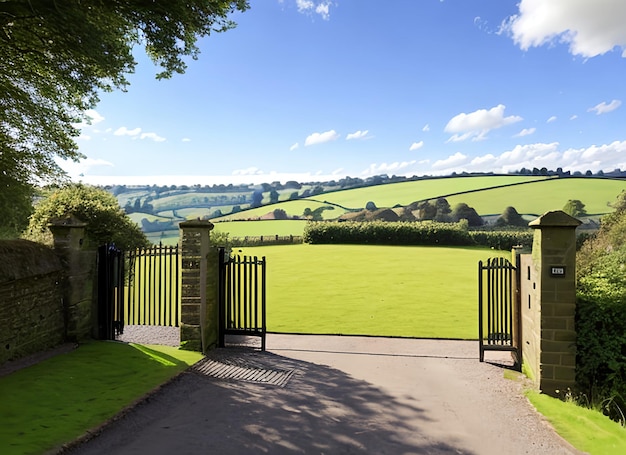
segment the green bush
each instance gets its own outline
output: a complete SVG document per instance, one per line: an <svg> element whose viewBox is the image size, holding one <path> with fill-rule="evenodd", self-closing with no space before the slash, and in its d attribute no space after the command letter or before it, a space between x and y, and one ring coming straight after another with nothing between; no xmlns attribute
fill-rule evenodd
<svg viewBox="0 0 626 455"><path fill-rule="evenodd" d="M600 408L609 417L626 425L623 414L626 410L626 300L586 295L582 292L577 299L576 327L577 335L577 356L576 379L579 390L589 404L596 408Z"/></svg>
<svg viewBox="0 0 626 455"><path fill-rule="evenodd" d="M526 229L524 230L474 230L470 231L470 235L475 244L501 250L510 250L515 246L520 246L528 248L532 247L533 239L533 231Z"/></svg>
<svg viewBox="0 0 626 455"><path fill-rule="evenodd" d="M29 225L24 237L31 240L47 244L52 244L52 235L48 228L50 221L55 218L62 218L72 215L87 224L85 230L89 239L96 247L108 243L113 243L122 250L148 246L150 243L137 224L132 221L122 209L114 196L103 189L81 184L70 184L55 191L36 205L34 212L30 218Z"/></svg>
<svg viewBox="0 0 626 455"><path fill-rule="evenodd" d="M466 219L456 223L443 223L431 221L417 222L386 222L382 221L364 222L309 222L304 231L304 242L314 244L367 244L390 245L442 245L451 246L472 245L483 246L501 250L509 250L515 246L532 247L533 232L529 230L468 230L468 223Z"/></svg>
<svg viewBox="0 0 626 455"><path fill-rule="evenodd" d="M603 217L599 231L585 242L577 253L577 312L576 317L577 353L576 380L581 392L592 406L599 407L612 418L626 425L626 344L626 210L619 207L614 213Z"/></svg>
<svg viewBox="0 0 626 455"><path fill-rule="evenodd" d="M473 243L468 233L467 223L407 222L393 222L374 221L370 222L312 222L307 224L304 231L304 242L314 244L365 244L388 245L469 245Z"/></svg>

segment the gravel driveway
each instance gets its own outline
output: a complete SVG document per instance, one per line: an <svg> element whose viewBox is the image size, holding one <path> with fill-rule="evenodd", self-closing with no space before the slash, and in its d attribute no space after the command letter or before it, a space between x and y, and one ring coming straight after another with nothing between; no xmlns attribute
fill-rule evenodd
<svg viewBox="0 0 626 455"><path fill-rule="evenodd" d="M478 342L327 336L279 335L272 334L267 336L267 353L238 348L216 349L204 360L153 395L126 415L105 428L100 435L71 451L75 454L237 454L250 453L295 454L567 454L579 453L562 440L523 397L523 382L504 379L502 366L478 362ZM491 361L502 364L510 363L504 353Z"/></svg>

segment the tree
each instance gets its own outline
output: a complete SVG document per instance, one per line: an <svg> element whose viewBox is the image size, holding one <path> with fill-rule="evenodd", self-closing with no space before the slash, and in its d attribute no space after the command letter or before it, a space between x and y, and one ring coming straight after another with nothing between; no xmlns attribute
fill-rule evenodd
<svg viewBox="0 0 626 455"><path fill-rule="evenodd" d="M51 234L47 226L52 219L71 215L88 224L85 229L88 237L96 246L113 242L119 248L124 250L137 247L149 246L149 242L137 224L132 221L125 213L114 196L105 190L80 184L71 184L55 191L46 198L37 204L29 224L25 237L33 240L51 243Z"/></svg>
<svg viewBox="0 0 626 455"><path fill-rule="evenodd" d="M417 206L417 214L416 218L421 221L424 220L433 220L437 213L437 207L429 201L422 201Z"/></svg>
<svg viewBox="0 0 626 455"><path fill-rule="evenodd" d="M451 214L452 210L446 198L441 197L436 200L435 205L437 209L437 213L435 217L435 221L443 222L447 222L451 221Z"/></svg>
<svg viewBox="0 0 626 455"><path fill-rule="evenodd" d="M465 203L458 203L454 208L452 212L452 216L454 220L459 221L462 219L466 219L469 226L479 226L483 225L483 220L478 214L475 209L469 206Z"/></svg>
<svg viewBox="0 0 626 455"><path fill-rule="evenodd" d="M272 189L269 195L270 203L277 203L279 199L279 192L274 189Z"/></svg>
<svg viewBox="0 0 626 455"><path fill-rule="evenodd" d="M496 221L496 226L527 226L528 222L520 215L514 207L508 206L501 215Z"/></svg>
<svg viewBox="0 0 626 455"><path fill-rule="evenodd" d="M251 208L252 207L259 207L262 205L263 197L263 192L259 190L255 190L252 194Z"/></svg>
<svg viewBox="0 0 626 455"><path fill-rule="evenodd" d="M564 207L563 206L563 211L573 217L585 216L587 214L585 208L584 210L585 205L579 200L568 200Z"/></svg>
<svg viewBox="0 0 626 455"><path fill-rule="evenodd" d="M366 204L365 209L368 211L373 211L377 210L377 208L376 204L372 201L368 201Z"/></svg>
<svg viewBox="0 0 626 455"><path fill-rule="evenodd" d="M178 0L166 1L122 0L69 0L61 1L39 0L0 1L0 164L3 171L2 192L21 206L28 192L21 187L39 182L60 181L64 175L55 158L77 160L82 158L74 139L79 133L77 123L89 119L85 112L96 105L99 93L128 87L126 75L132 73L136 64L133 53L136 44L145 47L147 53L160 70L156 78L167 78L186 69L184 57L198 58L199 50L196 44L198 38L230 29L235 24L226 17L235 10L244 11L249 7L247 0Z"/></svg>

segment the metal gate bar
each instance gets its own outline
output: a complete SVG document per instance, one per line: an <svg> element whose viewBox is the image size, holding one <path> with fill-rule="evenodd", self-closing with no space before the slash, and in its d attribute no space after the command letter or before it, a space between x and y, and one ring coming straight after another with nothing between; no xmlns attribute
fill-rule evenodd
<svg viewBox="0 0 626 455"><path fill-rule="evenodd" d="M127 324L140 325L180 326L180 271L179 250L177 246L168 246L158 245L148 248L142 248L129 251L125 256L129 271L126 282L126 294L125 311Z"/></svg>
<svg viewBox="0 0 626 455"><path fill-rule="evenodd" d="M261 350L265 350L266 330L266 263L265 258L235 255L231 257L223 247L219 249L219 347L225 347L225 335L257 336L261 338Z"/></svg>
<svg viewBox="0 0 626 455"><path fill-rule="evenodd" d="M485 266L480 260L478 273L479 291L479 351L480 361L484 362L484 352L488 350L497 351L512 351L519 360L519 330L514 324L517 309L515 293L514 279L517 269L511 262L503 257L488 259Z"/></svg>

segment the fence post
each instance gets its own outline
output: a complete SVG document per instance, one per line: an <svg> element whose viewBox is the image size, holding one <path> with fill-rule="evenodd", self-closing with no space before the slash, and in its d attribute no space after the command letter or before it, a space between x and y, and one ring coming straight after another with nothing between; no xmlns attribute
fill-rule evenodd
<svg viewBox="0 0 626 455"><path fill-rule="evenodd" d="M60 259L66 272L64 287L63 306L67 340L78 340L95 336L97 332L97 300L94 293L96 277L96 249L89 248L85 239L85 228L87 224L72 216L53 219L48 226L53 236L53 245L55 252Z"/></svg>
<svg viewBox="0 0 626 455"><path fill-rule="evenodd" d="M181 325L180 329L181 343L181 348L205 352L217 344L218 340L218 293L217 278L218 270L217 249L210 247L209 240L210 232L214 225L207 220L193 220L180 223L181 266L182 282L181 309Z"/></svg>
<svg viewBox="0 0 626 455"><path fill-rule="evenodd" d="M550 211L528 224L535 229L533 241L532 260L537 291L536 296L538 302L534 303L533 311L539 312L538 318L540 325L533 330L540 332L532 335L524 333L524 340L539 340L539 349L530 349L538 359L529 359L528 366L539 366L539 371L533 371L537 383L542 392L554 396L575 386L576 346L575 318L576 302L576 228L581 222L562 211Z"/></svg>

